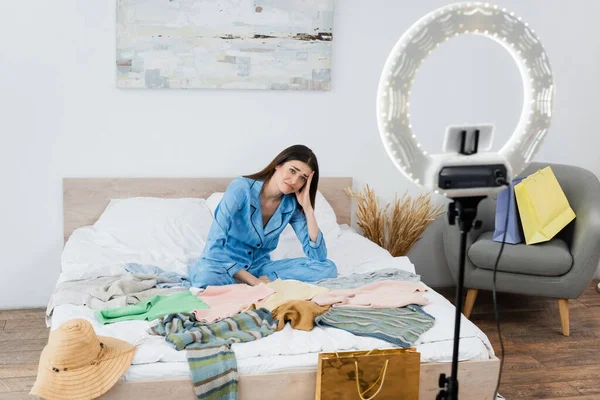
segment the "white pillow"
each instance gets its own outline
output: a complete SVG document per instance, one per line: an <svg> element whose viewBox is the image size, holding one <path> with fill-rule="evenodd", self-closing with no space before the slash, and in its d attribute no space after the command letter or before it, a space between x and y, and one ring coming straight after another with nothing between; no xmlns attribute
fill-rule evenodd
<svg viewBox="0 0 600 400"><path fill-rule="evenodd" d="M73 272L83 268L110 274L126 263L131 262L156 265L166 270L187 274L187 263L201 256L212 220L211 214L204 199L185 198L173 199L140 197L124 199L113 199L94 225L75 231L65 246L62 257L62 268L64 272Z"/></svg>
<svg viewBox="0 0 600 400"><path fill-rule="evenodd" d="M202 240L206 238L212 222L212 218L205 199L197 198L172 198L137 197L122 199L112 199L98 220L93 226L99 231L118 233L125 235L135 235L148 236L150 232L166 231L170 228L191 229L190 233L199 235Z"/></svg>
<svg viewBox="0 0 600 400"><path fill-rule="evenodd" d="M337 238L340 234L340 227L337 221L337 217L332 207L319 190L317 192L315 202L315 216L320 229L325 237L331 239Z"/></svg>
<svg viewBox="0 0 600 400"><path fill-rule="evenodd" d="M319 190L317 193L315 200L315 216L318 225L326 241L333 240L339 236L340 232L340 228L337 222L337 218L336 213ZM223 196L223 192L216 192L207 197L206 204L214 217L215 211ZM290 238L297 238L290 224L284 230L280 236L280 242Z"/></svg>

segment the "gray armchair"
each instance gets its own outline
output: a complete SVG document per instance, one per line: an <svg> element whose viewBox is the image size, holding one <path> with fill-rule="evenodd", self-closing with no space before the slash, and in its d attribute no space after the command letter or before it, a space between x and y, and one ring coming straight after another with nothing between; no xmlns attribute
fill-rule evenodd
<svg viewBox="0 0 600 400"><path fill-rule="evenodd" d="M557 164L532 163L520 176L526 176L549 165L552 169L576 215L575 219L554 238L548 242L531 245L520 244L514 245L506 243L498 266L496 281L497 292L502 292L558 298L563 335L569 336L569 315L568 300L577 298L591 282L600 258L600 182L593 172L577 167ZM477 216L482 222L481 229L472 229L467 240L464 287L468 290L464 310L464 315L469 318L479 289L492 290L494 265L502 244L491 240L494 228L496 202L495 197L483 199L479 206ZM446 223L443 234L444 253L452 275L457 280L459 268L460 233L457 225L452 226Z"/></svg>

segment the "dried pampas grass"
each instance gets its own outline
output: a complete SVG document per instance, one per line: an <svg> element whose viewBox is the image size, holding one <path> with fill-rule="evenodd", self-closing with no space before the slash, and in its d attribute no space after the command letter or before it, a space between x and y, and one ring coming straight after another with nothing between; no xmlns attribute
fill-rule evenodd
<svg viewBox="0 0 600 400"><path fill-rule="evenodd" d="M357 223L365 237L389 251L393 257L406 255L410 249L421 237L424 231L435 218L443 213L443 205L437 206L431 205L431 194L421 194L414 199L406 193L399 199L395 196L393 204L388 204L382 209L373 190L366 184L362 192L355 192L350 188L345 189L346 194L357 199Z"/></svg>

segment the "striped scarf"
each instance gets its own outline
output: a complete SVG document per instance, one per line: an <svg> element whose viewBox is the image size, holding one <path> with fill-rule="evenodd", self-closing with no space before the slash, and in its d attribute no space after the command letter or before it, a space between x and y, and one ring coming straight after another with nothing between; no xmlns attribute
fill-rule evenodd
<svg viewBox="0 0 600 400"><path fill-rule="evenodd" d="M223 400L236 400L238 387L237 370L237 364L234 352L230 350L231 344L252 341L265 337L274 332L277 322L273 320L271 314L268 310L263 308L256 310L250 310L210 324L195 321L192 314L183 313L177 314L170 314L157 320L148 331L152 334L166 336L165 340L174 345L177 350L187 349L186 354L196 394L198 399Z"/></svg>
<svg viewBox="0 0 600 400"><path fill-rule="evenodd" d="M397 308L381 308L349 307L333 307L328 311L316 318L315 323L320 326L328 326L348 331L357 336L366 336L378 338L404 348L411 347L421 335L433 326L435 318L422 310L420 306L412 304L405 307Z"/></svg>

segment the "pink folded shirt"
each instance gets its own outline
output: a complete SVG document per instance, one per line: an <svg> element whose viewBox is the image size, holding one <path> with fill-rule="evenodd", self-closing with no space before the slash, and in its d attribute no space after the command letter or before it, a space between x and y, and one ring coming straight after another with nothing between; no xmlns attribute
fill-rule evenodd
<svg viewBox="0 0 600 400"><path fill-rule="evenodd" d="M409 304L426 305L430 303L421 292L427 291L427 286L421 282L399 281L385 280L387 281L380 281L365 285L355 289L333 290L319 295L311 300L321 306L329 305L355 307L388 308L392 308L403 307Z"/></svg>
<svg viewBox="0 0 600 400"><path fill-rule="evenodd" d="M198 321L204 321L210 323L229 317L249 308L252 304L265 299L272 295L275 291L263 283L256 286L251 286L244 284L235 284L220 286L208 286L198 297L210 307L209 309L195 310L194 313Z"/></svg>

